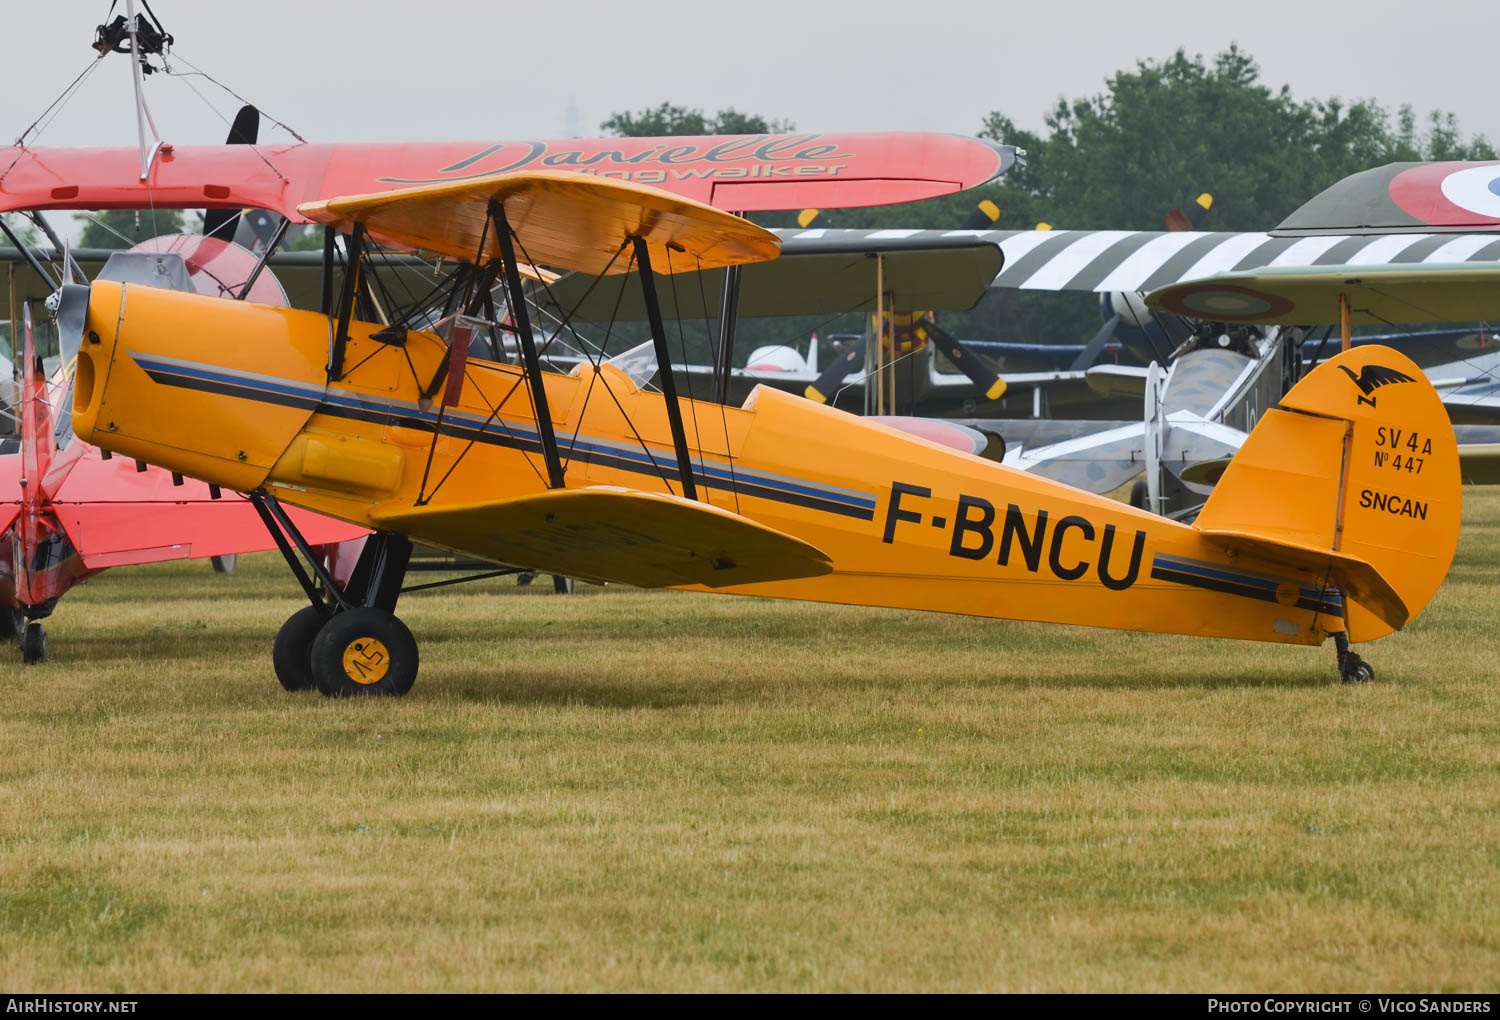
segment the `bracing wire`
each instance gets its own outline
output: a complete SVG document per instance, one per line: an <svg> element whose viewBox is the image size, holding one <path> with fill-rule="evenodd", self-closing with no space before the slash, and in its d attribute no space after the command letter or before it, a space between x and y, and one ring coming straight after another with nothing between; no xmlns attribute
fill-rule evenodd
<svg viewBox="0 0 1500 1020"><path fill-rule="evenodd" d="M672 247L669 243L665 248L667 257L668 275L671 282L675 315L677 322L682 363L685 368L688 362L682 313L675 271L672 264ZM693 418L694 432L694 442L698 452L698 472L705 480L705 489L708 489L702 438L697 417L697 404L693 391L692 372L685 372L689 403Z"/></svg>
<svg viewBox="0 0 1500 1020"><path fill-rule="evenodd" d="M727 412L722 402L719 409L724 440L726 461L730 476L730 485L735 505L735 512L740 513L739 495L734 463L736 458L730 440L727 424ZM694 258L698 268L696 273L700 291L700 301L703 309L705 328L711 338L713 333L708 331L710 321L701 258L695 254ZM727 377L731 367L727 362L721 367ZM723 286L728 287L727 268ZM718 321L719 330L723 330L723 322ZM727 359L731 352L726 352Z"/></svg>

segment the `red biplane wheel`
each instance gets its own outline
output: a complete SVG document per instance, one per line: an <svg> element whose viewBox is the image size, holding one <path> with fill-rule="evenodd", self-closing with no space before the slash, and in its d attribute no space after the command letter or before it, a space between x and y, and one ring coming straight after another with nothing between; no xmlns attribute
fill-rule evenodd
<svg viewBox="0 0 1500 1020"><path fill-rule="evenodd" d="M285 690L292 692L314 689L315 683L311 666L311 648L314 641L325 622L324 616L314 607L309 605L290 616L278 631L273 646L273 665L278 680Z"/></svg>
<svg viewBox="0 0 1500 1020"><path fill-rule="evenodd" d="M0 640L17 640L22 636L26 623L24 613L20 608L0 607Z"/></svg>
<svg viewBox="0 0 1500 1020"><path fill-rule="evenodd" d="M406 694L417 678L418 658L416 642L404 624L391 613L373 608L357 608L338 613L322 627L312 645L311 658L312 673L319 690L328 697L397 696Z"/></svg>
<svg viewBox="0 0 1500 1020"><path fill-rule="evenodd" d="M47 641L45 627L40 621L28 623L22 634L20 644L24 664L34 664L44 661L47 657Z"/></svg>

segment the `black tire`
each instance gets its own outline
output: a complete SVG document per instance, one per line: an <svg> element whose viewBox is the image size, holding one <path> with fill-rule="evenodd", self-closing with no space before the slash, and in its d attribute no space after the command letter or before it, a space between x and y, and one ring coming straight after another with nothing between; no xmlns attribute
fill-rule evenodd
<svg viewBox="0 0 1500 1020"><path fill-rule="evenodd" d="M339 613L325 624L312 644L311 663L313 676L319 690L328 697L401 696L408 692L415 681L418 668L418 652L415 640L404 624L390 612L372 608L356 608Z"/></svg>
<svg viewBox="0 0 1500 1020"><path fill-rule="evenodd" d="M46 660L48 649L45 627L41 622L32 622L26 625L21 637L20 644L23 662L27 664L35 664Z"/></svg>
<svg viewBox="0 0 1500 1020"><path fill-rule="evenodd" d="M273 665L278 680L285 691L294 692L312 689L316 686L311 667L311 651L314 640L326 621L317 608L309 605L298 611L286 620L276 635L273 647Z"/></svg>
<svg viewBox="0 0 1500 1020"><path fill-rule="evenodd" d="M1132 486L1129 497L1129 504L1138 509L1149 510L1149 487L1145 479L1139 479Z"/></svg>
<svg viewBox="0 0 1500 1020"><path fill-rule="evenodd" d="M223 575L234 575L237 568L237 554L228 554L224 555L211 557L211 562L215 573Z"/></svg>
<svg viewBox="0 0 1500 1020"><path fill-rule="evenodd" d="M570 595L574 593L575 583L573 578L559 575L553 575L554 594Z"/></svg>
<svg viewBox="0 0 1500 1020"><path fill-rule="evenodd" d="M26 625L24 613L19 607L12 608L0 607L0 640L19 640L23 633Z"/></svg>

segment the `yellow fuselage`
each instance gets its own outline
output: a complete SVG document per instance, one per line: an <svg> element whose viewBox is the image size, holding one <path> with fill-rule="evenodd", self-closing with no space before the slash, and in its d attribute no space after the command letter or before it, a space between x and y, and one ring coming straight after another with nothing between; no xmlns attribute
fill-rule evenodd
<svg viewBox="0 0 1500 1020"><path fill-rule="evenodd" d="M1324 592L1319 578L1232 552L1193 529L1125 505L940 446L788 394L760 388L742 409L682 401L700 498L801 539L832 558L832 574L718 589L737 593L1128 629L1313 644L1343 627L1338 595ZM379 326L353 324L341 380L326 382L330 323L319 314L229 302L132 285L96 283L79 364L74 423L80 437L99 446L236 490L263 488L287 502L377 529L383 513L424 500L433 507L526 495L546 487L531 400L520 368L470 359L458 404L445 408L419 398L445 356L445 346L432 335L412 333L403 348L370 339ZM611 367L586 366L571 376L543 374L569 488L608 485L681 493L664 401ZM451 535L413 533L412 538L453 547ZM546 571L546 561L512 564Z"/></svg>

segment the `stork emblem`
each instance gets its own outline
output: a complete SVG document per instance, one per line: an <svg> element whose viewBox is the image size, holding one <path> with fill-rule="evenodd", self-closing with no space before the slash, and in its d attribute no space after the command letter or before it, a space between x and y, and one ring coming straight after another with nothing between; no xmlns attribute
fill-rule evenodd
<svg viewBox="0 0 1500 1020"><path fill-rule="evenodd" d="M1413 382L1413 378L1400 371L1384 366L1373 364L1366 364L1357 375L1346 366L1340 365L1340 369L1355 383L1362 395L1357 398L1357 403L1367 404L1373 408L1376 407L1376 399L1370 395L1379 387L1390 384Z"/></svg>

